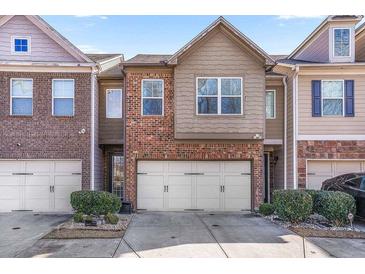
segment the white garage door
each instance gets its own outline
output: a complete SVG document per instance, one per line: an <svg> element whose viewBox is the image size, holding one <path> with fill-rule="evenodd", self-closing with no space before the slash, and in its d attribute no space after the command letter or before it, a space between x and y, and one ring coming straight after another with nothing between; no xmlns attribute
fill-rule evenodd
<svg viewBox="0 0 365 274"><path fill-rule="evenodd" d="M52 211L71 211L70 200L70 194L74 191L81 190L81 161L51 161L35 160L19 161L11 160L8 161L0 160L0 212L7 212L13 210L30 210L47 212Z"/></svg>
<svg viewBox="0 0 365 274"><path fill-rule="evenodd" d="M187 210L191 209L212 210L224 210L228 211L247 210L251 210L251 166L249 161L138 161L137 189L137 209L160 210Z"/></svg>
<svg viewBox="0 0 365 274"><path fill-rule="evenodd" d="M347 173L356 172L365 172L365 161L351 160L324 161L318 160L312 160L307 162L307 189L320 189L324 180L340 175Z"/></svg>

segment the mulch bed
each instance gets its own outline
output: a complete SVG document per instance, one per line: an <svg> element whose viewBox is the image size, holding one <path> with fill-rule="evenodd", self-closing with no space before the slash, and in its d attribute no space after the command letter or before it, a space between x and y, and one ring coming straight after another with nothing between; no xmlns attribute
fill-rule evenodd
<svg viewBox="0 0 365 274"><path fill-rule="evenodd" d="M131 215L119 215L120 220L117 225L105 224L99 225L96 227L90 227L86 226L82 223L75 223L72 219L60 225L52 231L44 236L43 239L66 239L99 238L122 238L126 230L131 219Z"/></svg>
<svg viewBox="0 0 365 274"><path fill-rule="evenodd" d="M365 232L360 231L340 230L323 230L310 228L302 227L297 227L289 226L288 228L292 231L299 235L303 237L315 237L336 238L346 238L361 239L365 239Z"/></svg>

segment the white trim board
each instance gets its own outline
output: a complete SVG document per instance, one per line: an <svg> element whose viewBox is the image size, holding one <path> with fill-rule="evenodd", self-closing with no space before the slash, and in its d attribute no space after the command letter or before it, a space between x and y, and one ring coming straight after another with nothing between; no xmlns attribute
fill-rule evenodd
<svg viewBox="0 0 365 274"><path fill-rule="evenodd" d="M281 139L264 139L264 145L281 145L283 144L283 140Z"/></svg>
<svg viewBox="0 0 365 274"><path fill-rule="evenodd" d="M316 140L320 140L318 141L325 140L331 141L338 140L345 140L354 141L361 140L365 140L365 135L359 135L361 134L357 135L298 135L297 141Z"/></svg>

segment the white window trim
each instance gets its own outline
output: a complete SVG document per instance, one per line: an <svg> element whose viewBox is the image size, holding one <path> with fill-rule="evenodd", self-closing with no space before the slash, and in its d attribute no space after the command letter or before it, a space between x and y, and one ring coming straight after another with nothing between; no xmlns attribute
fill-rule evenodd
<svg viewBox="0 0 365 274"><path fill-rule="evenodd" d="M321 116L324 117L344 117L345 115L345 89L344 80L338 79L327 79L325 80L321 80ZM340 115L325 115L323 111L323 101L326 99L342 99L342 114ZM323 93L323 82L332 82L330 81L342 82L342 97L328 97L324 98Z"/></svg>
<svg viewBox="0 0 365 274"><path fill-rule="evenodd" d="M71 117L75 116L75 79L67 79L59 78L55 79L57 78L53 79L52 80L52 116L55 117ZM74 88L73 93L73 97L55 97L54 94L54 82L59 80L66 81L72 81L73 83ZM54 112L54 100L57 99L73 99L73 111L72 115L55 115Z"/></svg>
<svg viewBox="0 0 365 274"><path fill-rule="evenodd" d="M123 117L123 105L122 107L123 99L123 90L121 89L113 88L111 89L106 89L105 93L106 111L105 116L106 114L106 118L111 119L119 119ZM109 116L108 113L108 107L109 109L108 100L108 92L111 91L120 91L120 106L121 112L120 116Z"/></svg>
<svg viewBox="0 0 365 274"><path fill-rule="evenodd" d="M10 81L10 115L13 116L33 116L33 79L31 78L11 78ZM12 103L12 99L14 98L31 98L32 100L32 110L31 114L13 114ZM12 93L13 88L13 84L12 84L14 80L21 80L19 81L26 80L30 80L32 83L32 97L24 96L13 96Z"/></svg>
<svg viewBox="0 0 365 274"><path fill-rule="evenodd" d="M141 116L148 116L146 117L155 116L164 116L164 80L162 79L142 79L141 84ZM158 81L162 82L162 96L160 97L144 97L143 94L143 90L144 82L155 82L153 81ZM161 115L157 114L144 114L143 111L143 99L162 99L162 110Z"/></svg>
<svg viewBox="0 0 365 274"><path fill-rule="evenodd" d="M214 115L225 116L236 116L243 115L243 77L227 77L229 76L221 77L213 77L209 76L211 77L196 77L196 115L201 116L210 116ZM222 96L221 91L221 80L223 79L240 79L241 81L241 95L224 95ZM218 91L217 95L198 95L198 80L200 79L217 79ZM222 97L223 97L241 98L241 109L240 113L221 113L221 101ZM217 113L199 113L198 104L198 98L200 97L217 97Z"/></svg>
<svg viewBox="0 0 365 274"><path fill-rule="evenodd" d="M276 90L274 89L269 89L271 90L266 90L265 97L265 115L266 119L272 120L276 119ZM274 100L273 107L274 108L273 113L274 114L273 117L266 117L266 96L268 92L273 92L274 96Z"/></svg>
<svg viewBox="0 0 365 274"><path fill-rule="evenodd" d="M335 27L337 28L333 28L332 39L332 44L333 58L344 58L351 57L352 43L352 32L351 28L345 27ZM349 55L336 55L335 48L335 31L338 30L343 30L345 29L349 30Z"/></svg>
<svg viewBox="0 0 365 274"><path fill-rule="evenodd" d="M30 55L31 53L31 36L11 36L11 54L14 55ZM15 49L15 39L24 39L28 40L28 51L26 52L16 52Z"/></svg>

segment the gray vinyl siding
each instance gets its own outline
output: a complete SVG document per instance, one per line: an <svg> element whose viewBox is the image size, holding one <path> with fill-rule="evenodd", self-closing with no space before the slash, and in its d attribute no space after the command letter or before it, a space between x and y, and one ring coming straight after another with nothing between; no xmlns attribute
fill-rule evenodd
<svg viewBox="0 0 365 274"><path fill-rule="evenodd" d="M356 61L361 62L365 62L365 35L364 35L356 41L356 45L355 49L356 53Z"/></svg>
<svg viewBox="0 0 365 274"><path fill-rule="evenodd" d="M328 62L329 60L329 30L327 27L311 44L298 54L295 57L295 59L317 62Z"/></svg>
<svg viewBox="0 0 365 274"><path fill-rule="evenodd" d="M251 139L257 133L263 136L264 132L265 116L265 74L263 64L244 49L221 32L217 31L206 38L200 44L193 52L183 58L181 62L177 66L174 73L175 81L175 137L182 136L188 136L193 139L200 135L204 135L207 139L211 136L218 136L222 133L221 138L234 139ZM208 116L196 115L196 77L201 77L203 76L234 76L243 78L243 115L231 116L218 115Z"/></svg>

